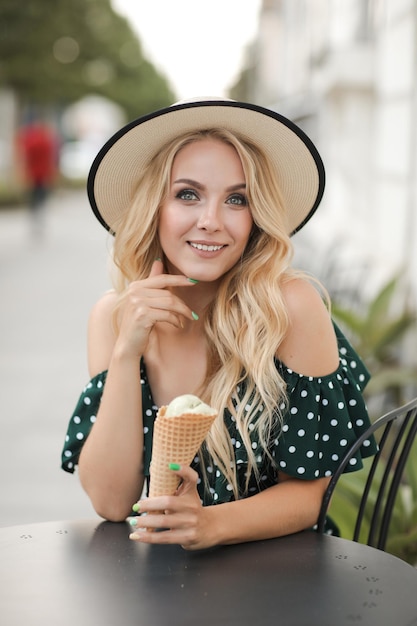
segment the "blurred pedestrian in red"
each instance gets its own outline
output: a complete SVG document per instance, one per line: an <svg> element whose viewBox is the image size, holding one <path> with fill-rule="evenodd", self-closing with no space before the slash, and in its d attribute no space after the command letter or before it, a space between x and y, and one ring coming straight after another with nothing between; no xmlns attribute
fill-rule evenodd
<svg viewBox="0 0 417 626"><path fill-rule="evenodd" d="M38 234L41 226L40 210L44 205L57 175L58 157L58 142L56 134L50 127L42 122L33 122L21 128L17 137L17 143L18 155L28 193L28 202L34 226Z"/></svg>

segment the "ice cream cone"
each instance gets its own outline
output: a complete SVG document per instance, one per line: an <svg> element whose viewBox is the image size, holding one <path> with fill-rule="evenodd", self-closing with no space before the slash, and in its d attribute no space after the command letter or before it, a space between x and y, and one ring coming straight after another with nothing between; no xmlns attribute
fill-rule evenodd
<svg viewBox="0 0 417 626"><path fill-rule="evenodd" d="M169 463L177 463L181 465L190 465L216 417L216 413L210 414L182 413L182 415L171 417L165 415L167 407L163 406L159 410L154 425L152 456L150 471L150 487L149 496L171 495L175 493L179 483L178 476L168 468Z"/></svg>

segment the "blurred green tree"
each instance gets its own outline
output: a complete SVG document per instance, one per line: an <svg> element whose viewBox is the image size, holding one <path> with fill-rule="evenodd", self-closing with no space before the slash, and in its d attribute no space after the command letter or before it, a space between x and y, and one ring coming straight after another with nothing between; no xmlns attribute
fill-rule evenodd
<svg viewBox="0 0 417 626"><path fill-rule="evenodd" d="M144 57L139 39L131 28L127 20L114 11L109 0L26 0L23 4L14 0L0 0L0 86L11 88L16 95L20 105L32 104L64 106L92 93L107 97L121 106L129 119L170 104L176 99L166 78Z"/></svg>

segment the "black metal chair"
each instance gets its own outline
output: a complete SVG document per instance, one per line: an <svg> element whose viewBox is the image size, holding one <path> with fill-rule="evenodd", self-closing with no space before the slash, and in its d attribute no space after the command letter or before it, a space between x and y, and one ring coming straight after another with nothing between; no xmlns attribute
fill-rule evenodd
<svg viewBox="0 0 417 626"><path fill-rule="evenodd" d="M327 514L332 496L339 479L352 456L357 452L365 440L369 439L373 434L382 429L382 434L379 440L379 452L374 456L361 497L353 535L353 541L359 541L362 525L369 500L369 496L379 467L382 466L382 475L378 488L376 502L370 504L373 506L368 537L366 543L381 550L385 550L389 528L398 489L400 485L407 459L417 434L417 397L405 405L395 409L378 418L349 449L332 478L324 495L317 525L317 531L323 533Z"/></svg>

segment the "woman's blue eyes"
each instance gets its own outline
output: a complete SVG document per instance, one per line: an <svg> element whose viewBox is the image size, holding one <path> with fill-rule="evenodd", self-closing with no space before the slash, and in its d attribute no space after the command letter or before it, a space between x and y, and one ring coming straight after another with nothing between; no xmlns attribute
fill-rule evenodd
<svg viewBox="0 0 417 626"><path fill-rule="evenodd" d="M188 201L199 199L196 193L192 190L186 189L183 190L182 190L176 194L176 198L177 198Z"/></svg>
<svg viewBox="0 0 417 626"><path fill-rule="evenodd" d="M241 206L247 206L248 202L246 196L241 194L234 194L228 198L228 203L233 204Z"/></svg>
<svg viewBox="0 0 417 626"><path fill-rule="evenodd" d="M199 200L199 196L194 190L190 189L183 189L176 194L176 198L186 201L194 201ZM231 204L237 206L247 206L248 202L246 196L239 193L235 193L227 198L226 203Z"/></svg>

